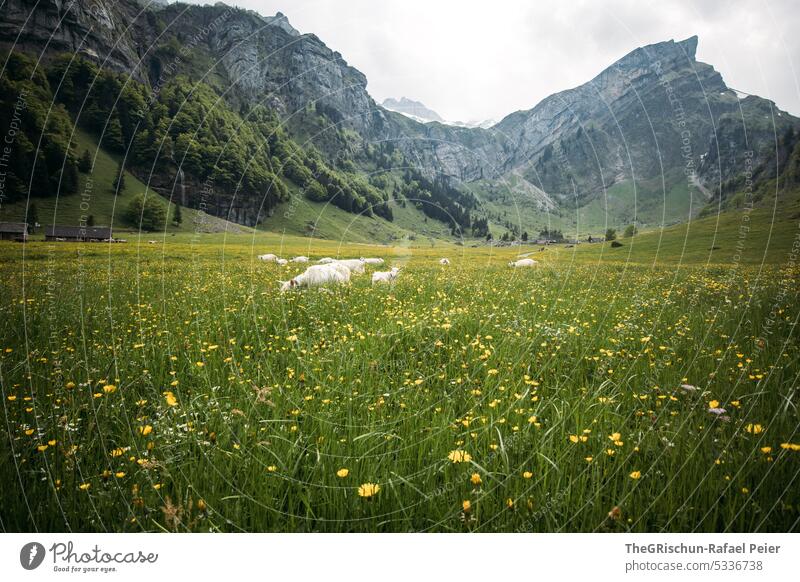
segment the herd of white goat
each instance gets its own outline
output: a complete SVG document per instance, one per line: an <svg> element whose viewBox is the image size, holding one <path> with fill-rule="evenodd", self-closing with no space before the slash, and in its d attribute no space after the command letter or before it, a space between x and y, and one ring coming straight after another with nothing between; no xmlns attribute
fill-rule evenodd
<svg viewBox="0 0 800 582"><path fill-rule="evenodd" d="M318 260L317 264L309 266L304 272L286 281L281 281L281 292L304 287L310 288L323 286L329 284L344 284L349 282L352 275L363 274L367 265L383 265L385 261L381 258L337 259L326 257ZM376 271L372 273L372 284L393 284L398 278L401 270L397 267L393 267L388 271ZM298 263L307 263L311 260L306 256L299 256L289 260L281 258L274 254L269 253L257 256L260 261L274 262L280 265L285 265L289 262ZM510 262L509 266L515 268L532 267L539 263L532 259L526 258ZM451 261L447 258L441 258L438 263L442 266L449 266Z"/></svg>

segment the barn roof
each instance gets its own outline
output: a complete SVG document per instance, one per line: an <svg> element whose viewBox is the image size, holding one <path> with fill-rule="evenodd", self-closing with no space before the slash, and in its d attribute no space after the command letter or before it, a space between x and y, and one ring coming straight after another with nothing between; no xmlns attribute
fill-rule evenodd
<svg viewBox="0 0 800 582"><path fill-rule="evenodd" d="M69 238L110 239L112 235L112 228L103 226L93 227L61 226L47 226L45 232L46 237Z"/></svg>
<svg viewBox="0 0 800 582"><path fill-rule="evenodd" d="M26 223L6 222L0 222L0 232L5 233L22 234L26 234L28 230L28 226Z"/></svg>

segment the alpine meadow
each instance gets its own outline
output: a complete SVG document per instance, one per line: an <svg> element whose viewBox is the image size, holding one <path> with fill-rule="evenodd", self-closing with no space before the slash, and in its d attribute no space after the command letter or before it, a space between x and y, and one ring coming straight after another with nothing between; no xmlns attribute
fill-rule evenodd
<svg viewBox="0 0 800 582"><path fill-rule="evenodd" d="M397 94L378 102L367 89L367 76L312 31L299 32L283 13L270 16L235 6L140 0L5 0L0 7L0 526L3 532L631 532L788 533L800 530L800 120L773 101L729 87L718 70L697 58L703 36L631 46L594 77L493 122L454 122L420 102Z"/></svg>

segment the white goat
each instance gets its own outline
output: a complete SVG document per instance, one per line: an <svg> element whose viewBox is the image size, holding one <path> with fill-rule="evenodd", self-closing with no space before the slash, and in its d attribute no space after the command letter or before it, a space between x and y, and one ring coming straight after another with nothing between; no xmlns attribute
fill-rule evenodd
<svg viewBox="0 0 800 582"><path fill-rule="evenodd" d="M394 283L399 273L400 269L394 266L390 271L384 272L377 271L372 274L372 284L381 283L385 283L389 284Z"/></svg>
<svg viewBox="0 0 800 582"><path fill-rule="evenodd" d="M335 259L329 257L325 257L325 258L320 259L316 262L319 264L328 264L336 262Z"/></svg>
<svg viewBox="0 0 800 582"><path fill-rule="evenodd" d="M305 263L309 262L309 258L306 256L299 256L292 259L291 260L292 262L297 263Z"/></svg>
<svg viewBox="0 0 800 582"><path fill-rule="evenodd" d="M305 272L289 280L281 283L280 291L285 292L295 288L304 287L320 287L329 283L339 284L348 283L350 276L350 272L346 267L333 265L313 265L307 268Z"/></svg>
<svg viewBox="0 0 800 582"><path fill-rule="evenodd" d="M374 265L381 265L385 263L384 259L380 258L366 258L362 257L360 260L364 262L365 264Z"/></svg>
<svg viewBox="0 0 800 582"><path fill-rule="evenodd" d="M531 258L519 259L521 260L513 261L509 262L509 266L514 268L527 267L532 267L539 263Z"/></svg>
<svg viewBox="0 0 800 582"><path fill-rule="evenodd" d="M450 265L450 260L447 258L441 258L439 261L440 265L447 266L445 265Z"/></svg>
<svg viewBox="0 0 800 582"><path fill-rule="evenodd" d="M277 255L269 253L267 254L260 255L259 254L258 259L262 261L273 262L277 261L278 259Z"/></svg>
<svg viewBox="0 0 800 582"><path fill-rule="evenodd" d="M327 266L336 270L342 274L346 278L346 282L350 281L351 274L351 270L345 265L334 263Z"/></svg>
<svg viewBox="0 0 800 582"><path fill-rule="evenodd" d="M277 258L275 261L278 265L283 266L287 264L288 264L288 260L286 259L281 258Z"/></svg>
<svg viewBox="0 0 800 582"><path fill-rule="evenodd" d="M339 260L332 264L340 264L345 266L354 274L363 274L365 271L365 263L360 259L347 259L343 260Z"/></svg>

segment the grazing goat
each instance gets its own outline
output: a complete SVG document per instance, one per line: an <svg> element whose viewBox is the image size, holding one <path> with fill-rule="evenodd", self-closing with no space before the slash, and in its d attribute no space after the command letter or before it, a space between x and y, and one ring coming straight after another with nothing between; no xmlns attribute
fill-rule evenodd
<svg viewBox="0 0 800 582"><path fill-rule="evenodd" d="M384 264L384 259L380 258L366 258L362 257L360 260L364 262L365 264L374 265L380 265Z"/></svg>
<svg viewBox="0 0 800 582"><path fill-rule="evenodd" d="M307 268L305 272L289 280L281 283L280 291L285 292L295 288L304 287L320 287L329 283L339 284L348 283L350 276L349 268L337 265L314 265Z"/></svg>
<svg viewBox="0 0 800 582"><path fill-rule="evenodd" d="M346 283L350 281L351 274L351 270L347 266L336 263L325 265L330 268L334 269L341 273L346 279Z"/></svg>
<svg viewBox="0 0 800 582"><path fill-rule="evenodd" d="M447 266L445 265L450 265L450 260L447 258L441 258L439 261L440 265Z"/></svg>
<svg viewBox="0 0 800 582"><path fill-rule="evenodd" d="M343 260L339 260L332 264L340 264L345 266L354 274L363 274L365 271L365 263L360 259L347 259Z"/></svg>
<svg viewBox="0 0 800 582"><path fill-rule="evenodd" d="M335 259L329 257L325 257L325 258L320 259L316 262L319 264L327 264L334 263Z"/></svg>
<svg viewBox="0 0 800 582"><path fill-rule="evenodd" d="M293 258L291 261L295 263L305 263L309 262L309 258L306 256L300 256Z"/></svg>
<svg viewBox="0 0 800 582"><path fill-rule="evenodd" d="M399 273L400 269L394 266L390 271L384 272L377 271L372 274L372 284L380 283L384 283L391 284L396 280Z"/></svg>
<svg viewBox="0 0 800 582"><path fill-rule="evenodd" d="M509 262L509 266L514 268L527 267L532 267L539 263L531 258L519 259L521 260L513 261Z"/></svg>
<svg viewBox="0 0 800 582"><path fill-rule="evenodd" d="M273 262L277 261L278 259L277 255L269 253L267 254L260 255L259 254L258 259L262 261Z"/></svg>
<svg viewBox="0 0 800 582"><path fill-rule="evenodd" d="M281 258L277 258L275 261L278 265L283 266L287 264L288 264L288 260L286 259Z"/></svg>

